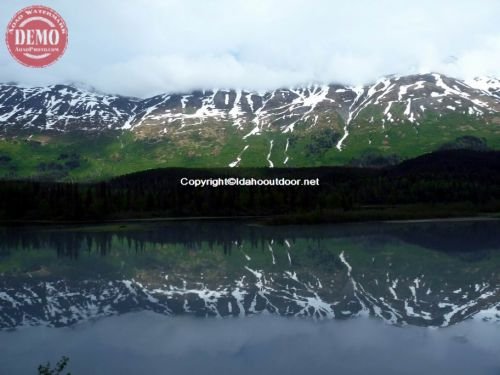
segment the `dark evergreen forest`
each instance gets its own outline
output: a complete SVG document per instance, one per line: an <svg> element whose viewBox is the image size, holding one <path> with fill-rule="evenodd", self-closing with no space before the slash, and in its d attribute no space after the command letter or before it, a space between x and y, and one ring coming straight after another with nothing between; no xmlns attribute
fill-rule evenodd
<svg viewBox="0 0 500 375"><path fill-rule="evenodd" d="M429 154L386 168L327 167L298 169L158 169L127 175L106 181L85 184L44 182L31 180L0 181L0 219L6 222L33 220L48 220L75 221L167 217L268 216L305 214L314 212L318 214L331 210L350 212L369 207L424 204L429 205L451 205L459 203L493 212L500 210L500 152L486 151L449 150ZM279 178L319 178L320 186L266 187L251 187L233 186L196 188L183 186L179 182L182 177L195 178L230 177Z"/></svg>

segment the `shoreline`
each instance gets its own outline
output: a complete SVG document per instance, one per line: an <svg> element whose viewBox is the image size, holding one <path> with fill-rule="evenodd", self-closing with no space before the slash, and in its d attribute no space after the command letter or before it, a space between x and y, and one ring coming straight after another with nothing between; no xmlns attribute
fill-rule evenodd
<svg viewBox="0 0 500 375"><path fill-rule="evenodd" d="M423 222L421 223L444 222L471 222L476 221L480 222L485 221L496 221L500 220L500 216L489 216L484 215L480 216L462 217L438 218L418 219L398 220L394 220L380 221L387 223L418 223Z"/></svg>
<svg viewBox="0 0 500 375"><path fill-rule="evenodd" d="M171 217L131 218L99 220L83 220L79 221L57 220L24 220L0 221L0 227L15 227L44 226L50 227L63 226L111 225L161 223L189 222L220 221L234 221L243 222L247 221L255 224L271 226L302 225L337 224L362 223L382 223L386 224L413 223L450 222L481 221L493 221L500 220L500 212L495 212L489 213L481 212L476 215L464 214L465 215L433 216L423 216L415 215L415 218L398 218L396 214L393 218L382 218L377 219L368 217L364 215L350 215L346 216L340 215L334 218L328 215L311 218L311 214L283 216L278 215L266 216L205 216Z"/></svg>

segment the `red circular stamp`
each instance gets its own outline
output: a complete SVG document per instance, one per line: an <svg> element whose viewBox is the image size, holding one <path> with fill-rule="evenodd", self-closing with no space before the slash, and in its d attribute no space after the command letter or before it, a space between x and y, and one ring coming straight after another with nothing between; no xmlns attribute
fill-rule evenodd
<svg viewBox="0 0 500 375"><path fill-rule="evenodd" d="M38 5L34 5L22 9L16 13L7 26L6 41L8 49L12 56L20 63L28 67L41 68L52 64L60 58L65 52L68 42L68 32L65 21L57 12L50 8Z"/></svg>

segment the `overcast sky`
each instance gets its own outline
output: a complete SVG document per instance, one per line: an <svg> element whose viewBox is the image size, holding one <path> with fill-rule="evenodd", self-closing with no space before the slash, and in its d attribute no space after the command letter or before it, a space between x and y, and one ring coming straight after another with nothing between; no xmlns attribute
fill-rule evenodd
<svg viewBox="0 0 500 375"><path fill-rule="evenodd" d="M367 83L383 75L435 71L463 78L485 75L500 77L500 0L421 0L413 2L400 0L115 0L45 0L38 3L52 7L65 18L69 31L69 46L63 58L48 68L32 69L21 66L10 56L2 39L0 51L0 83L13 81L28 85L40 85L56 83L77 83L95 87L99 91L144 97L165 92L187 91L198 88L242 88L260 90L318 82L322 83L339 82L353 85ZM4 29L15 12L34 1L1 1L0 22Z"/></svg>

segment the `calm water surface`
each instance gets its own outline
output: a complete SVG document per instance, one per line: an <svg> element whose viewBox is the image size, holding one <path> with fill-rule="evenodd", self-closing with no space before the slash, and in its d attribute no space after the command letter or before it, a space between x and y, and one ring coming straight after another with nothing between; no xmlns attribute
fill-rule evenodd
<svg viewBox="0 0 500 375"><path fill-rule="evenodd" d="M38 364L69 356L71 374L179 374L206 373L273 374L283 372L291 374L341 373L408 374L500 374L500 221L461 221L457 222L389 223L347 225L265 227L247 223L209 222L157 223L75 227L0 228L0 374L34 374Z"/></svg>

